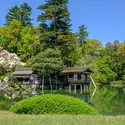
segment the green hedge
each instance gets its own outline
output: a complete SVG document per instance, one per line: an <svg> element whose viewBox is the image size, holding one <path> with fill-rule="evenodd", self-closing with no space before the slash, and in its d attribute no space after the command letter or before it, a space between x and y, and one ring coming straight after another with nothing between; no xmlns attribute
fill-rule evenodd
<svg viewBox="0 0 125 125"><path fill-rule="evenodd" d="M25 99L15 104L10 110L12 112L14 112L20 114L88 114L97 115L98 113L95 109L86 103L79 99L73 97L57 94L44 94L46 95L37 96Z"/></svg>
<svg viewBox="0 0 125 125"><path fill-rule="evenodd" d="M5 96L1 94L0 97L0 110L9 110L10 109L12 105L12 101L4 97Z"/></svg>

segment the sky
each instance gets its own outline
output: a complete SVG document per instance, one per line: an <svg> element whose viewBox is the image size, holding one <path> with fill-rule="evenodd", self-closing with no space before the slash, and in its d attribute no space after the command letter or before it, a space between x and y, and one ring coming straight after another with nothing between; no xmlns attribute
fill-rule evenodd
<svg viewBox="0 0 125 125"><path fill-rule="evenodd" d="M114 40L118 40L122 43L125 39L125 0L69 0L69 4L68 4L70 15L71 22L72 26L72 31L74 32L78 32L78 27L83 24L88 28L87 31L89 32L89 36L88 38L92 39L96 39L100 41L104 44L105 44L108 42L113 42ZM38 7L38 6L45 3L43 2L46 0L2 0L0 4L0 25L3 25L5 22L5 17L9 9L10 8L15 5L19 5L25 2L27 2L32 8L32 18L34 19L32 23L36 26L40 23L37 22L37 16L42 12L36 8Z"/></svg>

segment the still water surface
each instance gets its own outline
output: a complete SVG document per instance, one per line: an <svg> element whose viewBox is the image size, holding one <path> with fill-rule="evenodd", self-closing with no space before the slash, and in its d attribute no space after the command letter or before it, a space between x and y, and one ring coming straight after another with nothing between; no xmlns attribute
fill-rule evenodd
<svg viewBox="0 0 125 125"><path fill-rule="evenodd" d="M96 91L94 96L93 97L91 101L91 98L94 90L90 90L92 91L89 93L82 93L81 95L78 89L76 94L74 94L73 90L72 93L69 94L68 90L58 90L57 92L55 91L54 93L58 93L66 95L68 95L79 98L82 100L83 100L93 106L96 110L100 112L100 114L105 115L125 115L125 87L123 88L122 88L104 87L106 86L102 87L99 87Z"/></svg>

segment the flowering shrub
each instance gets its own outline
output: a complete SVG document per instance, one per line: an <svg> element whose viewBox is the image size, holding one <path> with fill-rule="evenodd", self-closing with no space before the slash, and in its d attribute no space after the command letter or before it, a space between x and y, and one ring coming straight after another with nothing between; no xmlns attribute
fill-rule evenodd
<svg viewBox="0 0 125 125"><path fill-rule="evenodd" d="M4 80L0 80L0 93L2 94L6 97L10 99L11 99L12 95L12 92L15 90L9 85L8 81L8 77L5 77Z"/></svg>
<svg viewBox="0 0 125 125"><path fill-rule="evenodd" d="M2 48L1 46L0 49L0 75L3 75L11 71L12 73L13 68L19 67L20 66L24 66L25 64L21 62L19 58L16 54L12 53L10 53ZM8 99L14 98L20 95L20 93L21 93L25 90L29 91L27 92L31 92L26 86L22 86L24 85L17 83L19 84L12 83L11 79L10 81L11 75L11 73L8 77L0 78L0 93L2 93L5 97L10 98Z"/></svg>
<svg viewBox="0 0 125 125"><path fill-rule="evenodd" d="M1 46L0 48L0 67L7 68L5 69L10 69L14 67L20 66L24 66L25 64L21 62L18 56L14 53L9 53L8 51L1 49Z"/></svg>
<svg viewBox="0 0 125 125"><path fill-rule="evenodd" d="M30 85L26 86L28 85L23 85L23 84L19 82L18 83L14 83L11 81L7 81L10 79L7 77L5 77L4 80L0 80L0 93L6 97L6 98L10 99L19 98L23 98L23 95L27 94L27 93L31 95L36 95L36 90L37 86L35 85Z"/></svg>

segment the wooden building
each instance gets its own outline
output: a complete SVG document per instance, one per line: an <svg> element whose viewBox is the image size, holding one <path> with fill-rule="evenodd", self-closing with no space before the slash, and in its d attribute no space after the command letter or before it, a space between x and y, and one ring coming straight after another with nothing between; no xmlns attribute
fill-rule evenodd
<svg viewBox="0 0 125 125"><path fill-rule="evenodd" d="M17 68L13 73L13 78L15 78L17 82L21 82L21 83L26 85L30 85L34 84L37 85L41 83L40 78L34 71L32 68L22 67L24 68Z"/></svg>
<svg viewBox="0 0 125 125"><path fill-rule="evenodd" d="M67 67L65 68L57 75L54 74L52 75L55 82L52 83L53 86L56 85L56 90L59 85L63 86L64 88L68 86L69 88L69 92L71 92L71 88L74 88L74 93L76 93L76 89L79 88L81 91L82 94L83 88L85 92L88 92L89 91L89 87L91 79L90 77L91 73L92 73L94 72L90 69L85 67ZM28 68L24 67L25 68L18 68L13 72L13 76L16 80L18 82L22 82L22 84L31 85L29 84L33 85L32 84L40 86L42 85L41 79L40 78L37 74L32 68ZM49 84L45 83L45 86Z"/></svg>
<svg viewBox="0 0 125 125"><path fill-rule="evenodd" d="M76 93L76 90L78 86L81 90L81 94L84 87L84 91L89 91L89 87L91 79L90 76L93 72L92 70L86 67L67 67L65 68L64 68L60 75L60 79L59 81L64 83L66 87L68 84L69 88L69 92L71 92L71 88L73 85L74 89L74 93Z"/></svg>

